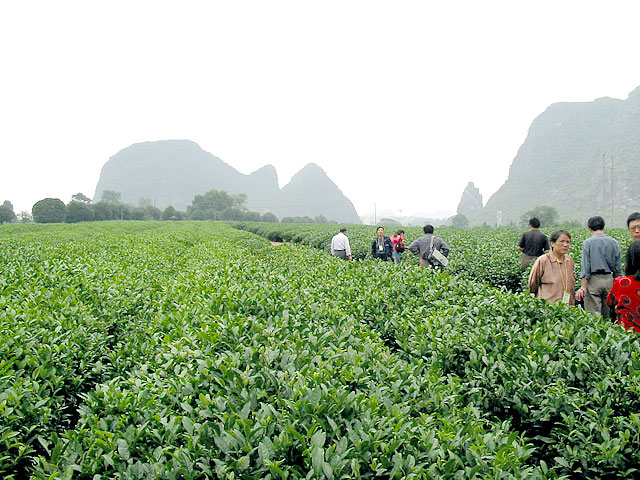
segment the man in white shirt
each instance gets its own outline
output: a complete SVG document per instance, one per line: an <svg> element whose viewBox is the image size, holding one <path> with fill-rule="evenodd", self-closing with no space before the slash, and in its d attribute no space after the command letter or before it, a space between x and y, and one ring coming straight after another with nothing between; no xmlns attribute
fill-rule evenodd
<svg viewBox="0 0 640 480"><path fill-rule="evenodd" d="M346 234L347 229L343 227L339 230L341 231L333 237L331 243L331 253L332 255L345 260L352 260L352 256L350 247L349 240Z"/></svg>

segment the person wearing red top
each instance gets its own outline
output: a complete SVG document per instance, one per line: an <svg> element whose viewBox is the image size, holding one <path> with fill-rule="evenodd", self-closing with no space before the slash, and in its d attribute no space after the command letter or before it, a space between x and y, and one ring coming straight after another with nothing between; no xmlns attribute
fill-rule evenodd
<svg viewBox="0 0 640 480"><path fill-rule="evenodd" d="M395 235L390 237L393 247L392 258L394 263L399 264L402 259L401 253L407 248L404 244L404 236L405 232L402 230L398 230Z"/></svg>
<svg viewBox="0 0 640 480"><path fill-rule="evenodd" d="M616 319L618 323L622 325L628 330L632 328L637 332L640 332L640 240L634 240L628 248L625 269L626 276L614 279L614 284L607 298L607 302L610 307L615 307Z"/></svg>

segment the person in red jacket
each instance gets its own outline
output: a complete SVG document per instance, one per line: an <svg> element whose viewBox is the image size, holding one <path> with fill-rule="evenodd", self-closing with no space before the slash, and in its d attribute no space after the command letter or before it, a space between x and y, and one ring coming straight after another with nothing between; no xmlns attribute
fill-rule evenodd
<svg viewBox="0 0 640 480"><path fill-rule="evenodd" d="M626 276L619 277L614 280L613 287L609 293L607 299L607 304L611 307L615 307L616 319L618 323L622 325L628 330L632 328L637 332L640 332L640 240L634 240L628 248L625 269Z"/></svg>
<svg viewBox="0 0 640 480"><path fill-rule="evenodd" d="M390 238L393 245L392 259L394 263L399 264L402 259L402 254L407 248L404 243L404 234L405 234L404 230L398 230L394 236L393 234Z"/></svg>

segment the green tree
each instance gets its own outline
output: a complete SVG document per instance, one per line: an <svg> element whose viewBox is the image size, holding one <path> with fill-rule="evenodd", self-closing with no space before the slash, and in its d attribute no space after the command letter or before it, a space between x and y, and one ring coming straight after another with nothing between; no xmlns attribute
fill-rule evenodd
<svg viewBox="0 0 640 480"><path fill-rule="evenodd" d="M245 213L238 208L233 208L229 207L222 211L220 219L225 220L234 220L238 221L240 220L244 220Z"/></svg>
<svg viewBox="0 0 640 480"><path fill-rule="evenodd" d="M154 206L148 206L144 208L146 213L151 219L156 220L160 220L162 217L162 211L158 208Z"/></svg>
<svg viewBox="0 0 640 480"><path fill-rule="evenodd" d="M233 202L233 206L234 206L242 210L246 209L245 205L247 200L247 195L243 193L239 193L237 194L233 194L229 196L231 197Z"/></svg>
<svg viewBox="0 0 640 480"><path fill-rule="evenodd" d="M131 219L141 221L139 220L144 220L148 217L147 216L145 208L141 207L133 207L131 210Z"/></svg>
<svg viewBox="0 0 640 480"><path fill-rule="evenodd" d="M94 219L97 221L102 221L111 220L114 218L112 205L105 202L98 202L93 205L94 215Z"/></svg>
<svg viewBox="0 0 640 480"><path fill-rule="evenodd" d="M66 206L66 210L65 223L75 223L94 220L94 211L91 206L85 203L80 201L73 200Z"/></svg>
<svg viewBox="0 0 640 480"><path fill-rule="evenodd" d="M13 209L13 205L6 199L0 207L0 224L4 223L8 223L12 222L16 220L16 216Z"/></svg>
<svg viewBox="0 0 640 480"><path fill-rule="evenodd" d="M462 228L468 228L469 224L469 222L467 218L464 214L457 214L451 218L451 224L453 227Z"/></svg>
<svg viewBox="0 0 640 480"><path fill-rule="evenodd" d="M18 220L22 223L28 223L32 221L32 219L31 214L27 211L21 211L18 215Z"/></svg>
<svg viewBox="0 0 640 480"><path fill-rule="evenodd" d="M234 199L225 192L223 191L212 190L200 195L196 195L193 200L191 207L194 209L205 211L211 209L215 211L220 212L227 208L230 208L234 206Z"/></svg>
<svg viewBox="0 0 640 480"><path fill-rule="evenodd" d="M112 204L116 204L116 205L121 203L121 194L122 193L109 190L104 190L102 193L101 197L101 201L107 203Z"/></svg>
<svg viewBox="0 0 640 480"><path fill-rule="evenodd" d="M192 220L199 220L197 221L205 220L207 219L205 214L206 213L201 210L192 210L190 214L189 215L189 219Z"/></svg>
<svg viewBox="0 0 640 480"><path fill-rule="evenodd" d="M246 211L245 204L247 197L245 194L236 194L230 195L223 191L212 190L200 195L196 195L193 200L191 205L187 209L187 214L190 219L197 210L203 212L205 219L216 220L223 218L223 212L228 209L232 209L240 211ZM199 218L203 215L199 213L197 216ZM227 215L231 214L227 211ZM233 215L238 216L234 212Z"/></svg>
<svg viewBox="0 0 640 480"><path fill-rule="evenodd" d="M46 198L35 203L32 208L32 212L33 220L37 223L61 223L65 221L66 213L66 205L59 199L55 198Z"/></svg>
<svg viewBox="0 0 640 480"><path fill-rule="evenodd" d="M244 212L243 219L245 221L251 221L260 222L263 220L262 215L261 215L257 212L250 211L248 212Z"/></svg>
<svg viewBox="0 0 640 480"><path fill-rule="evenodd" d="M266 212L262 217L262 221L265 222L274 223L278 223L279 220L278 220L277 216L270 212Z"/></svg>
<svg viewBox="0 0 640 480"><path fill-rule="evenodd" d="M558 217L558 213L556 208L548 206L538 206L524 213L520 218L522 226L527 226L530 218L534 217L539 219L542 227L553 226L557 221Z"/></svg>
<svg viewBox="0 0 640 480"><path fill-rule="evenodd" d="M131 206L127 204L121 204L116 207L117 211L117 215L114 219L126 220L130 220L131 218Z"/></svg>
<svg viewBox="0 0 640 480"><path fill-rule="evenodd" d="M86 204L91 204L92 200L87 197L83 194L82 193L78 193L74 195L72 195L72 200Z"/></svg>
<svg viewBox="0 0 640 480"><path fill-rule="evenodd" d="M164 220L178 220L179 218L178 213L174 207L173 206L169 206L163 211L162 218Z"/></svg>

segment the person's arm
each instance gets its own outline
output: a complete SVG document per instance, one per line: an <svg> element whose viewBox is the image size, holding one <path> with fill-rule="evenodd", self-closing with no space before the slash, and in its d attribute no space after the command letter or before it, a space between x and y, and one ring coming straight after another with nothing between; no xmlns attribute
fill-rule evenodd
<svg viewBox="0 0 640 480"><path fill-rule="evenodd" d="M394 251L394 246L392 242L389 237L386 237L385 244L386 245L385 250L388 256L391 256L393 251Z"/></svg>
<svg viewBox="0 0 640 480"><path fill-rule="evenodd" d="M420 254L419 246L418 244L418 240L414 240L408 247L408 250L412 252L413 254L418 255Z"/></svg>
<svg viewBox="0 0 640 480"><path fill-rule="evenodd" d="M584 297L587 290L587 286L591 275L590 274L591 270L589 248L589 244L586 240L583 244L582 256L581 273L581 284L580 288L575 292L576 300L581 301Z"/></svg>
<svg viewBox="0 0 640 480"><path fill-rule="evenodd" d="M447 258L450 251L450 248L447 243L443 240L441 240L441 244L440 249L442 254Z"/></svg>
<svg viewBox="0 0 640 480"><path fill-rule="evenodd" d="M330 251L331 255L334 255L335 253L334 245L335 241L335 237L333 237L331 241L330 247Z"/></svg>
<svg viewBox="0 0 640 480"><path fill-rule="evenodd" d="M585 294L587 290L588 282L589 280L586 278L582 278L580 287L576 292L575 294L576 300L581 301L584 297Z"/></svg>
<svg viewBox="0 0 640 480"><path fill-rule="evenodd" d="M613 289L609 292L607 296L606 303L609 307L615 307L616 305L615 292L614 294L615 284Z"/></svg>
<svg viewBox="0 0 640 480"><path fill-rule="evenodd" d="M619 246L616 241L616 247L614 265L613 273L613 277L616 278L622 275L621 260L621 250Z"/></svg>
<svg viewBox="0 0 640 480"><path fill-rule="evenodd" d="M518 244L516 248L521 251L523 251L524 250L525 238L523 233Z"/></svg>
<svg viewBox="0 0 640 480"><path fill-rule="evenodd" d="M350 245L348 238L345 241L345 252L348 259L350 260L352 259L352 255Z"/></svg>
<svg viewBox="0 0 640 480"><path fill-rule="evenodd" d="M372 243L371 252L373 258L376 258L376 240L374 239Z"/></svg>
<svg viewBox="0 0 640 480"><path fill-rule="evenodd" d="M544 273L541 260L544 257L539 257L535 262L533 267L529 275L528 284L530 292L537 296L538 290L541 283L541 278L543 273Z"/></svg>

